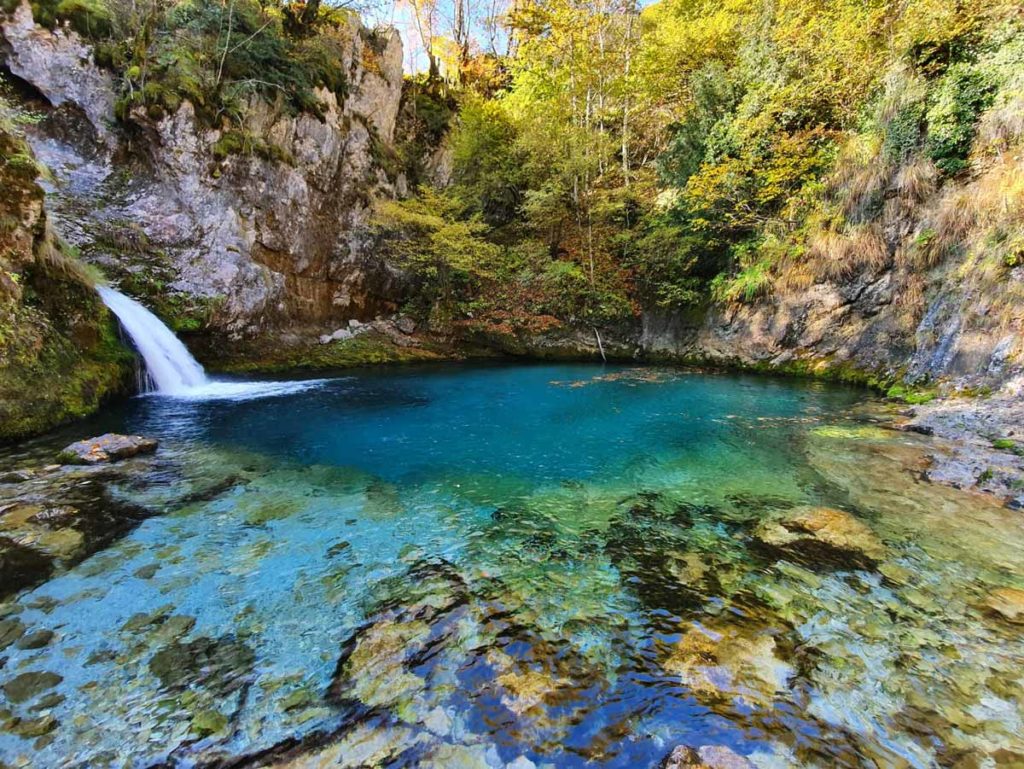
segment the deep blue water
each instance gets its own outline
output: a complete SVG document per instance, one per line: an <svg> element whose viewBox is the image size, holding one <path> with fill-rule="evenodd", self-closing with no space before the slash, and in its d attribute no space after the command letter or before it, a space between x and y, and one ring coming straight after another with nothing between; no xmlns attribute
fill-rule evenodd
<svg viewBox="0 0 1024 769"><path fill-rule="evenodd" d="M879 429L865 421L863 391L798 381L587 365L417 367L352 373L279 397L200 401L141 396L63 434L68 438L113 429L158 437L173 471L121 488L122 496L162 511L105 551L18 598L14 608L23 623L56 630L56 640L40 650L11 650L0 679L28 669L58 672L60 703L14 703L12 716L52 715L59 725L38 741L0 732L0 758L40 766L204 765L266 751L303 736L323 766L505 766L654 767L677 745L727 747L763 766L893 763L928 766L952 749L981 756L992 744L1014 749L1011 668L1021 660L1020 643L967 600L948 597L1018 580L1019 532L986 507L918 485L900 463L918 461L922 439ZM758 526L803 505L836 507L868 525L886 552L870 564L793 559L760 543ZM971 541L948 535L939 513L977 519ZM945 706L940 715L910 715L924 689ZM964 737L954 715L972 709L975 733ZM958 662L942 665L952 647L960 650Z"/></svg>

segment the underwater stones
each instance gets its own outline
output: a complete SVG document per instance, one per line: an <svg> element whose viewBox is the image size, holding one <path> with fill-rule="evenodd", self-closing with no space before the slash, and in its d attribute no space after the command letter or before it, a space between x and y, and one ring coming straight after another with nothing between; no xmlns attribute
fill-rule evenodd
<svg viewBox="0 0 1024 769"><path fill-rule="evenodd" d="M428 562L419 564L400 577L382 581L378 586L378 610L343 643L333 678L328 690L328 701L337 704L359 703L365 706L388 709L402 721L422 723L437 703L438 685L445 691L450 684L448 677L480 643L479 604L475 603L465 584L450 564ZM442 719L435 714L435 726L441 726Z"/></svg>
<svg viewBox="0 0 1024 769"><path fill-rule="evenodd" d="M120 628L122 632L137 633L147 628L160 624L165 621L175 607L170 604L160 607L148 613L140 612L133 614Z"/></svg>
<svg viewBox="0 0 1024 769"><path fill-rule="evenodd" d="M63 676L47 671L29 671L21 674L3 684L2 690L9 701L16 704L28 701L44 691L53 688L63 680Z"/></svg>
<svg viewBox="0 0 1024 769"><path fill-rule="evenodd" d="M20 737L27 738L41 737L53 731L58 726L58 722L54 716L47 714L38 717L29 719L15 718L12 719L3 727L8 731Z"/></svg>
<svg viewBox="0 0 1024 769"><path fill-rule="evenodd" d="M338 699L354 697L369 707L394 706L424 687L424 680L406 669L405 664L409 656L421 650L430 632L430 626L422 621L399 622L386 619L369 626L358 633L350 651L342 655L331 691L332 696Z"/></svg>
<svg viewBox="0 0 1024 769"><path fill-rule="evenodd" d="M191 722L193 730L197 733L204 736L222 733L227 729L229 719L222 713L216 710L208 709L204 709L194 714Z"/></svg>
<svg viewBox="0 0 1024 769"><path fill-rule="evenodd" d="M23 636L15 643L16 648L23 650L33 650L42 648L46 646L51 642L55 635L53 631L46 629L42 629Z"/></svg>
<svg viewBox="0 0 1024 769"><path fill-rule="evenodd" d="M409 727L360 723L355 726L340 740L329 745L312 750L273 765L277 769L360 769L367 767L384 766L409 748L423 741L423 735L415 735Z"/></svg>
<svg viewBox="0 0 1024 769"><path fill-rule="evenodd" d="M991 591L984 601L984 606L991 611L1008 621L1015 624L1024 624L1024 590L1010 587L1003 587Z"/></svg>
<svg viewBox="0 0 1024 769"><path fill-rule="evenodd" d="M53 562L51 558L32 547L5 536L0 536L0 597L45 580L53 572Z"/></svg>
<svg viewBox="0 0 1024 769"><path fill-rule="evenodd" d="M443 707L437 706L427 713L423 720L423 725L432 733L440 737L447 737L451 732L453 723L451 718Z"/></svg>
<svg viewBox="0 0 1024 769"><path fill-rule="evenodd" d="M280 700L279 705L282 710L287 712L312 705L315 699L314 693L309 689L305 687L292 690Z"/></svg>
<svg viewBox="0 0 1024 769"><path fill-rule="evenodd" d="M22 637L26 629L24 624L19 620L12 618L0 620L0 651L2 651Z"/></svg>
<svg viewBox="0 0 1024 769"><path fill-rule="evenodd" d="M108 433L98 437L72 443L61 452L58 459L67 464L96 464L121 460L143 454L149 454L156 451L158 444L156 440L139 436L131 436Z"/></svg>
<svg viewBox="0 0 1024 769"><path fill-rule="evenodd" d="M680 676L681 680L698 696L733 699L748 704L768 704L778 695L787 690L790 678L795 674L794 668L777 656L777 646L771 630L748 631L728 626L716 629L694 622L684 633L664 663L665 669Z"/></svg>
<svg viewBox="0 0 1024 769"><path fill-rule="evenodd" d="M79 514L79 510L73 506L67 505L57 505L44 508L27 519L29 523L37 524L41 524L48 527L58 527L66 525L72 522Z"/></svg>
<svg viewBox="0 0 1024 769"><path fill-rule="evenodd" d="M150 563L137 569L133 574L136 577L143 580L149 580L153 578L161 566L157 563Z"/></svg>
<svg viewBox="0 0 1024 769"><path fill-rule="evenodd" d="M152 638L158 642L175 640L189 633L195 625L196 621L194 617L186 615L172 615L163 622L159 624L152 634Z"/></svg>
<svg viewBox="0 0 1024 769"><path fill-rule="evenodd" d="M502 703L511 711L517 715L522 715L532 708L543 703L561 688L569 684L568 680L557 678L545 672L533 670L524 671L510 671L499 676L494 680L508 692L501 699Z"/></svg>
<svg viewBox="0 0 1024 769"><path fill-rule="evenodd" d="M847 512L831 508L805 506L790 509L782 518L766 520L754 529L754 538L762 544L794 556L806 565L820 565L821 561L835 560L857 567L872 567L886 555L885 546L869 527Z"/></svg>
<svg viewBox="0 0 1024 769"><path fill-rule="evenodd" d="M18 484L31 480L35 477L33 473L27 470L16 470L0 473L0 483L5 484Z"/></svg>
<svg viewBox="0 0 1024 769"><path fill-rule="evenodd" d="M745 758L726 746L714 745L707 745L697 749L687 746L677 746L662 762L660 769L755 769L755 765Z"/></svg>
<svg viewBox="0 0 1024 769"><path fill-rule="evenodd" d="M441 744L432 750L418 765L424 769L494 769L493 765L489 760L489 749L483 745L461 745Z"/></svg>
<svg viewBox="0 0 1024 769"><path fill-rule="evenodd" d="M159 679L164 688L175 690L202 688L212 695L222 697L233 692L247 683L255 660L255 653L242 642L230 637L211 638L201 637L186 643L180 642L171 643L154 654L149 663L149 671Z"/></svg>

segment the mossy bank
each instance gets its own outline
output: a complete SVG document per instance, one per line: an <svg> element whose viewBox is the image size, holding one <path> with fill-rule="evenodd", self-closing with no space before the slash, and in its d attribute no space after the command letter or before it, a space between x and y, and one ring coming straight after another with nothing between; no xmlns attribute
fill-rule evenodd
<svg viewBox="0 0 1024 769"><path fill-rule="evenodd" d="M17 118L0 102L0 169L0 390L0 442L20 438L95 411L106 398L129 391L134 367L132 356L118 338L116 326L92 288L89 275L48 229L41 187L36 183L39 170L27 144L17 134Z"/></svg>

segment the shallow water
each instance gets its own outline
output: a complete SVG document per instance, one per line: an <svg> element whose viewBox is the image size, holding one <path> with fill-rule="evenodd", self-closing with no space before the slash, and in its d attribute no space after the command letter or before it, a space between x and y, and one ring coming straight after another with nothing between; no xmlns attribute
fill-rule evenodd
<svg viewBox="0 0 1024 769"><path fill-rule="evenodd" d="M168 483L124 484L122 497L162 510L112 546L12 602L8 610L30 629L53 629L56 637L42 649L6 649L0 685L26 672L53 671L62 680L25 700L7 703L0 758L12 766L202 766L264 753L291 766L654 767L677 745L726 747L759 766L996 766L1024 758L1024 642L1019 629L984 606L992 588L1024 585L1024 528L1020 517L986 500L919 481L929 441L879 428L865 418L863 392L818 384L585 365L422 367L352 375L302 386L208 399L138 398L81 427L73 437L113 429L155 436L179 470ZM790 524L778 540L779 525L823 507L835 510L841 538L825 542ZM50 716L38 735L18 736L10 724ZM197 483L218 490L211 498L188 493Z"/></svg>

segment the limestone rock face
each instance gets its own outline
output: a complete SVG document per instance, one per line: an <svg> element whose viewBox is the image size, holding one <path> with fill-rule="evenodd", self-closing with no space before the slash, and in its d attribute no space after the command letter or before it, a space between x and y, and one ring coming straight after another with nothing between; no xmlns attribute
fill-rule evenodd
<svg viewBox="0 0 1024 769"><path fill-rule="evenodd" d="M233 138L227 129L202 125L189 102L158 121L138 109L122 122L114 121L115 84L109 74L93 63L89 46L71 29L47 30L35 24L25 3L0 26L6 65L49 103L44 121L29 132L30 143L56 179L47 203L56 229L84 255L176 328L199 329L215 339L249 337L302 327L335 329L354 317L366 320L393 312L403 298L404 276L373 254L373 240L367 226L374 199L393 196L398 179L388 179L375 157L394 135L402 88L402 43L396 31L370 32L352 20L342 64L350 89L342 103L332 91L317 90L323 118L308 114L288 115L255 96L248 105L243 130L263 142L261 152L223 151Z"/></svg>
<svg viewBox="0 0 1024 769"><path fill-rule="evenodd" d="M108 125L112 122L115 97L113 81L109 73L92 63L92 51L75 32L59 28L52 32L41 28L35 24L30 6L23 2L3 25L3 36L8 43L7 64L12 74L33 84L55 108L69 102L81 109L95 129L106 141L112 138Z"/></svg>
<svg viewBox="0 0 1024 769"><path fill-rule="evenodd" d="M1024 280L1024 267L1013 267L997 280L988 279L972 260L972 245L984 241L986 229L980 218L957 236L965 239L961 247L949 250L930 270L902 259L947 211L984 199L984 192L1004 184L1001 164L979 165L970 176L946 182L923 199L906 200L898 185L885 191L894 203L882 214L876 242L883 255L877 262L857 261L858 254L835 247L822 250L822 258L842 273L814 268L812 260L802 261L775 281L766 295L749 300L714 304L707 312L647 312L643 319L642 348L649 353L804 372L843 374L854 372L914 382L947 380L971 388L999 388L1024 372L1024 351L1019 296Z"/></svg>

